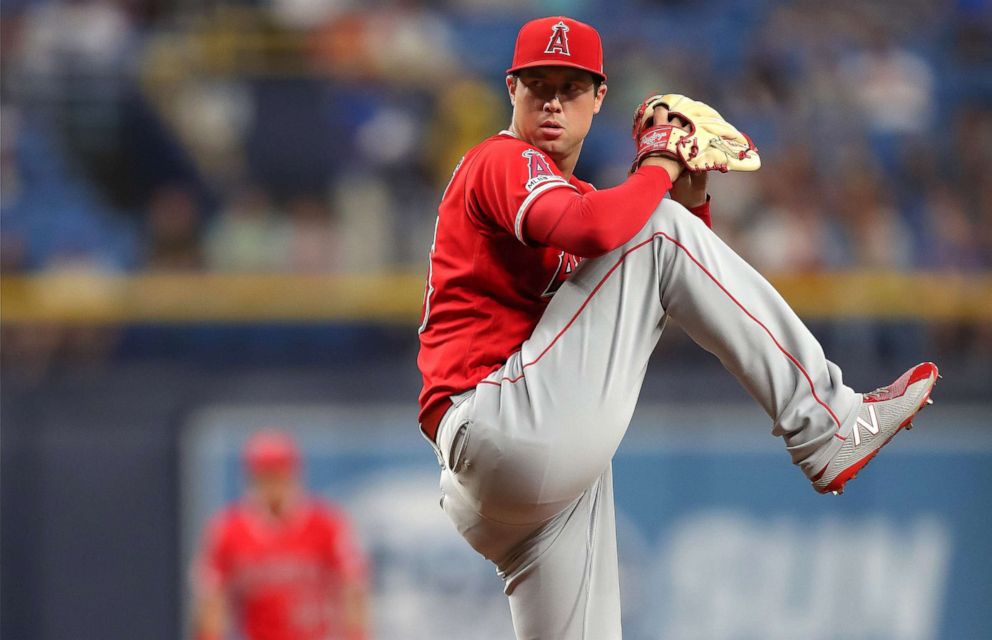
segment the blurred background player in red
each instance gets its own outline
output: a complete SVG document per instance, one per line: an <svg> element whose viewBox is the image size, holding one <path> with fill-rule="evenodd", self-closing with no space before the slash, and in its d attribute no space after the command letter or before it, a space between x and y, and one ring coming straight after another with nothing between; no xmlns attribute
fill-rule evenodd
<svg viewBox="0 0 992 640"><path fill-rule="evenodd" d="M280 431L262 431L251 437L244 448L244 462L249 486L243 498L215 515L206 531L202 548L194 566L196 605L194 610L195 640L222 640L234 626L246 640L362 640L370 636L367 619L367 563L355 540L347 515L340 509L306 493L301 484L299 452L292 437Z"/></svg>

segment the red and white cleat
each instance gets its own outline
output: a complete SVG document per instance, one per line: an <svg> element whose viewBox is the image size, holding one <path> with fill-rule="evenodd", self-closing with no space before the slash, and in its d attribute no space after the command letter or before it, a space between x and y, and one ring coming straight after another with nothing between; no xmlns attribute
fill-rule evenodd
<svg viewBox="0 0 992 640"><path fill-rule="evenodd" d="M863 402L852 430L835 456L812 480L814 488L821 493L841 494L847 482L856 477L857 473L903 428L911 429L914 416L925 406L932 403L930 395L939 376L936 364L928 362L917 365L889 385L864 395Z"/></svg>

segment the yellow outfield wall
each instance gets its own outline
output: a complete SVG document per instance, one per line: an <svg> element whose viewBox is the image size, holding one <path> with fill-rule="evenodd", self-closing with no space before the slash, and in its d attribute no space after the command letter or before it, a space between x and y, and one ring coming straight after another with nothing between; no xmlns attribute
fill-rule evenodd
<svg viewBox="0 0 992 640"><path fill-rule="evenodd" d="M11 276L0 279L0 320L6 323L46 322L100 324L133 323L217 323L362 321L381 323L414 324L419 320L424 288L424 272L397 272L393 273L350 275L274 275L170 274L115 276L73 273ZM802 317L809 319L854 319L992 322L992 273L852 272L776 275L769 278Z"/></svg>

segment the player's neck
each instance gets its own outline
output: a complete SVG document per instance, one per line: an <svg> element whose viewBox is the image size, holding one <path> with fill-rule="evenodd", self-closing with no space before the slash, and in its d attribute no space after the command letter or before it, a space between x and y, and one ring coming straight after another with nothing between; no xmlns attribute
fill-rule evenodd
<svg viewBox="0 0 992 640"><path fill-rule="evenodd" d="M566 157L561 158L551 154L550 155L566 180L570 180L573 174L578 158L579 154L578 151Z"/></svg>
<svg viewBox="0 0 992 640"><path fill-rule="evenodd" d="M264 518L276 520L284 520L292 516L301 503L302 497L299 490L295 489L283 495L277 496L265 496L256 491L251 492L248 497L248 501L258 513L262 514Z"/></svg>
<svg viewBox="0 0 992 640"><path fill-rule="evenodd" d="M565 155L556 154L549 152L545 152L555 163L562 175L566 180L570 180L573 174L581 148L581 143L573 153ZM508 133L514 137L533 145L538 148L536 144L528 140L517 131L511 121L510 126L503 133Z"/></svg>

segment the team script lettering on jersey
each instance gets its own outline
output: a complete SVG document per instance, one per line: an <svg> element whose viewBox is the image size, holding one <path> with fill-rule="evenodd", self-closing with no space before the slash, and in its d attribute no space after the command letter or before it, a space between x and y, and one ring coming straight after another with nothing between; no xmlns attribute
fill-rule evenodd
<svg viewBox="0 0 992 640"><path fill-rule="evenodd" d="M561 251L558 255L559 262L557 270L542 295L544 297L550 297L554 295L562 285L571 275L581 262L583 258Z"/></svg>

